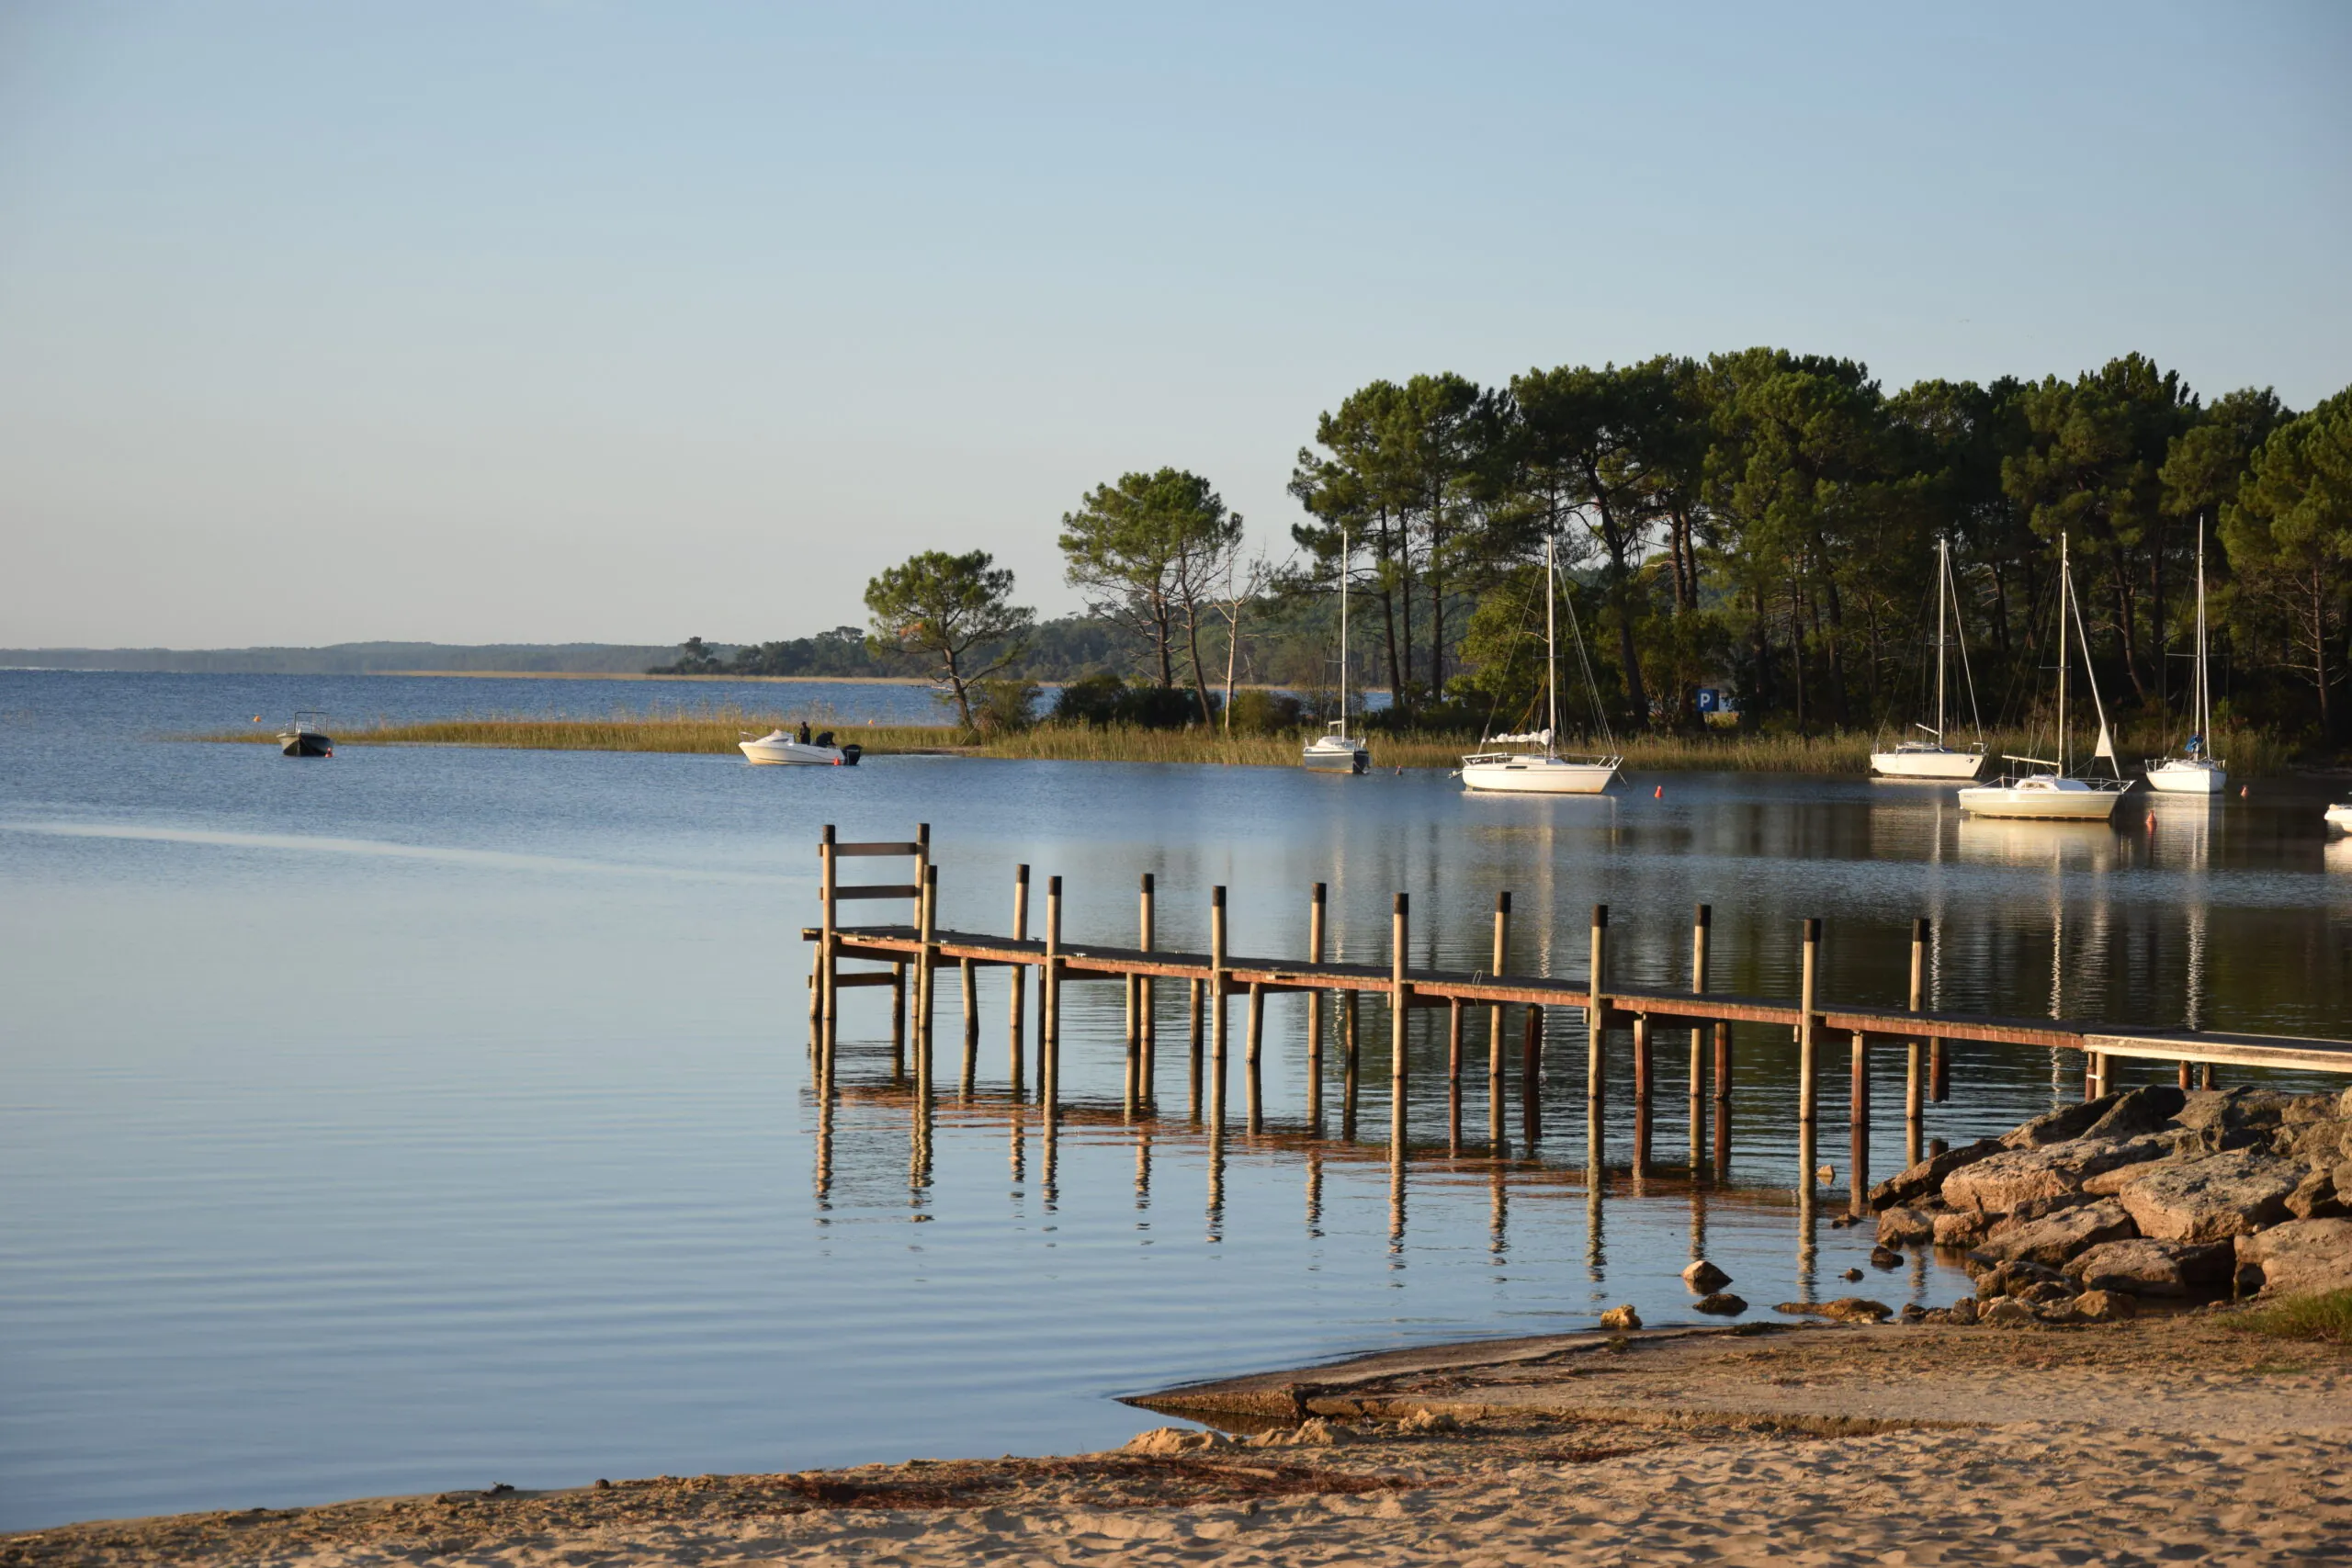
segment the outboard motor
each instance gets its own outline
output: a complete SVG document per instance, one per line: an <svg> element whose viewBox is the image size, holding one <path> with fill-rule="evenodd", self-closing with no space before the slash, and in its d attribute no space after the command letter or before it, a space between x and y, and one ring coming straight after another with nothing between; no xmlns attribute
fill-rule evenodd
<svg viewBox="0 0 2352 1568"><path fill-rule="evenodd" d="M855 766L862 755L862 746L854 742L841 747L842 765Z"/></svg>

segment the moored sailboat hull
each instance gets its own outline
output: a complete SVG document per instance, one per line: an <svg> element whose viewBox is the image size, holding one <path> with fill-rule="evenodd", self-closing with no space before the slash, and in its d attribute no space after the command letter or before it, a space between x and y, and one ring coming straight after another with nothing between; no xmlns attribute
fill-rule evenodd
<svg viewBox="0 0 2352 1568"><path fill-rule="evenodd" d="M2174 758L2149 761L2144 779L2152 790L2171 794L2219 795L2225 790L2227 780L2226 769L2218 762L2197 759Z"/></svg>
<svg viewBox="0 0 2352 1568"><path fill-rule="evenodd" d="M1618 759L1563 759L1534 755L1504 754L1465 759L1459 773L1467 790L1500 793L1596 795L1604 793L1618 774Z"/></svg>
<svg viewBox="0 0 2352 1568"><path fill-rule="evenodd" d="M2037 775L1959 790L1957 801L1963 810L1977 816L2038 820L2109 821L2128 789L2128 781L2119 786L2112 781L2088 781L2048 775Z"/></svg>
<svg viewBox="0 0 2352 1568"><path fill-rule="evenodd" d="M1982 770L1985 754L1976 751L1958 751L1939 748L1900 748L1892 751L1872 753L1871 759L1873 773L1884 777L1939 780L1975 779Z"/></svg>

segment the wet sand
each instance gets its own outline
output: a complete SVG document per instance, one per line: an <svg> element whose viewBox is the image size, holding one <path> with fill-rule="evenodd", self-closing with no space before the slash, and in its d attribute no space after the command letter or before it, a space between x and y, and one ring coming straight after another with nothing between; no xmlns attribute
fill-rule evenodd
<svg viewBox="0 0 2352 1568"><path fill-rule="evenodd" d="M2278 1563L2352 1561L2352 1350L2239 1334L2221 1314L2068 1327L1826 1326L1575 1336L1422 1350L1171 1391L1144 1402L1256 1437L1145 1438L1143 1450L1069 1458L933 1461L797 1473L623 1481L558 1492L478 1492L83 1525L0 1539L0 1564L620 1564L1085 1562L1289 1563Z"/></svg>

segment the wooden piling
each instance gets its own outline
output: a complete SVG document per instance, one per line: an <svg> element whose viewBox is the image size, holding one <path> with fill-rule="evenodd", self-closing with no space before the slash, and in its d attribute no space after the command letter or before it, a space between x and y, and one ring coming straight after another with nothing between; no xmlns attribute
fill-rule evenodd
<svg viewBox="0 0 2352 1568"><path fill-rule="evenodd" d="M1218 885L1212 889L1211 925L1211 962L1208 984L1212 1046L1210 1125L1221 1130L1225 1122L1228 1036L1227 993L1227 888Z"/></svg>
<svg viewBox="0 0 2352 1568"><path fill-rule="evenodd" d="M1638 1175L1646 1173L1652 1162L1654 1133L1654 1064L1650 1021L1647 1013L1636 1013L1632 1021L1634 1087L1634 1171Z"/></svg>
<svg viewBox="0 0 2352 1568"><path fill-rule="evenodd" d="M1245 1050L1246 1107L1249 1131L1254 1134L1262 1130L1262 1088L1261 1061L1263 1029L1265 987L1261 982L1251 981L1249 987L1248 1021Z"/></svg>
<svg viewBox="0 0 2352 1568"><path fill-rule="evenodd" d="M1409 896L1402 891L1394 895L1392 912L1392 975L1390 987L1392 1039L1391 1073L1399 1100L1403 1095L1403 1083L1408 1074L1408 1027L1412 993L1406 978L1409 942Z"/></svg>
<svg viewBox="0 0 2352 1568"><path fill-rule="evenodd" d="M1713 1024L1714 1048L1714 1104L1713 1171L1718 1180L1728 1179L1733 1130L1732 1070L1732 1026L1725 1021Z"/></svg>
<svg viewBox="0 0 2352 1568"><path fill-rule="evenodd" d="M1526 1010L1521 1049L1521 1085L1522 1136L1528 1151L1532 1155L1541 1135L1543 1050L1544 1046L1544 1009L1531 1004Z"/></svg>
<svg viewBox="0 0 2352 1568"><path fill-rule="evenodd" d="M1309 994L1307 1021L1306 1111L1310 1131L1319 1135L1322 1128L1322 1087L1324 1047L1324 993L1318 989ZM1308 947L1310 962L1320 964L1325 960L1327 889L1325 883L1314 883L1310 897Z"/></svg>
<svg viewBox="0 0 2352 1568"><path fill-rule="evenodd" d="M1706 1025L1693 1025L1689 1044L1688 1083L1689 1164L1694 1172L1705 1163ZM1702 996L1706 991L1710 956L1712 916L1711 906L1702 903L1694 906L1692 933L1692 992Z"/></svg>
<svg viewBox="0 0 2352 1568"><path fill-rule="evenodd" d="M1017 963L1009 966L1010 988L1009 1010L1009 1081L1015 1100L1023 1097L1025 1059L1024 1027L1026 964ZM1015 867L1012 936L1016 942L1026 942L1028 931L1030 867L1025 863Z"/></svg>
<svg viewBox="0 0 2352 1568"><path fill-rule="evenodd" d="M1198 977L1188 982L1189 1013L1189 1119L1196 1123L1202 1118L1202 1104L1205 1016L1204 997L1206 983Z"/></svg>
<svg viewBox="0 0 2352 1568"><path fill-rule="evenodd" d="M2184 1091L2194 1089L2192 1064L2185 1059L2177 1063L2177 1087Z"/></svg>
<svg viewBox="0 0 2352 1568"><path fill-rule="evenodd" d="M837 980L840 946L838 920L838 879L835 825L824 824L820 840L821 918L822 923L817 964L816 1006L820 1016L820 1055L830 1064L837 1042Z"/></svg>
<svg viewBox="0 0 2352 1568"><path fill-rule="evenodd" d="M892 1012L891 1017L891 1051L893 1081L904 1077L906 1066L907 1029L909 1011L908 964L897 963L891 965Z"/></svg>
<svg viewBox="0 0 2352 1568"><path fill-rule="evenodd" d="M1866 1127L1870 1124L1870 1086L1866 1032L1860 1030L1851 1031L1850 1051L1849 1121L1854 1126Z"/></svg>
<svg viewBox="0 0 2352 1568"><path fill-rule="evenodd" d="M1604 1100L1606 1091L1604 1049L1607 1014L1606 996L1608 905L1594 904L1591 914L1589 968L1587 1091L1589 1100Z"/></svg>
<svg viewBox="0 0 2352 1568"><path fill-rule="evenodd" d="M1817 1125L1817 1088L1816 995L1821 920L1810 917L1803 921L1798 1035L1799 1054L1799 1122L1808 1128ZM1806 1189L1810 1191L1812 1174L1808 1168L1805 1179Z"/></svg>
<svg viewBox="0 0 2352 1568"><path fill-rule="evenodd" d="M1506 1131L1506 1080L1505 1008L1498 1003L1489 1007L1488 1065L1489 1136L1499 1151ZM1507 890L1498 893L1493 919L1491 972L1498 976L1508 972L1508 942L1512 894Z"/></svg>
<svg viewBox="0 0 2352 1568"><path fill-rule="evenodd" d="M919 922L922 947L918 962L914 1039L917 1096L927 1103L933 1089L933 1039L936 973L939 952L936 937L937 868L926 863L921 865Z"/></svg>
<svg viewBox="0 0 2352 1568"><path fill-rule="evenodd" d="M1924 1112L1923 1059L1924 1037L1914 1036L1907 1042L1905 1089L1906 1148L1916 1149ZM1911 949L1908 1000L1909 1010L1917 1014L1924 1010L1926 970L1930 925L1926 918L1914 920ZM1918 1157L1915 1151L1911 1156L1914 1164Z"/></svg>
<svg viewBox="0 0 2352 1568"><path fill-rule="evenodd" d="M1155 978L1148 975L1137 976L1140 1039L1139 1094L1142 1110L1148 1115L1155 1100L1157 988ZM1139 886L1139 947L1144 953L1154 951L1156 941L1156 882L1154 873L1141 873Z"/></svg>
<svg viewBox="0 0 2352 1568"><path fill-rule="evenodd" d="M1343 1058L1342 1138L1353 1138L1360 1077L1360 993L1352 989L1342 992L1341 1010Z"/></svg>
<svg viewBox="0 0 2352 1568"><path fill-rule="evenodd" d="M1463 1076L1464 1006L1459 997L1448 998L1449 1083L1458 1091Z"/></svg>
<svg viewBox="0 0 2352 1568"><path fill-rule="evenodd" d="M1042 1008L1040 1089L1046 1129L1051 1132L1057 1117L1060 1019L1062 891L1060 875L1047 878L1046 953L1041 983Z"/></svg>
<svg viewBox="0 0 2352 1568"><path fill-rule="evenodd" d="M973 959L966 957L959 960L963 1009L964 1030L961 1093L968 1099L975 1087L979 1033L977 983L977 966Z"/></svg>

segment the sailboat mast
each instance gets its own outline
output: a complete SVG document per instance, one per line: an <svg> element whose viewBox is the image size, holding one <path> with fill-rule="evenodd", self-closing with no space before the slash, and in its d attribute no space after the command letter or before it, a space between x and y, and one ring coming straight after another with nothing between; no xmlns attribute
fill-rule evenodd
<svg viewBox="0 0 2352 1568"><path fill-rule="evenodd" d="M2212 748L2211 721L2208 657L2204 556L2204 528L2200 518L2198 541L2197 647L2196 650L2199 712L2199 728L2201 747L2200 755L2211 758Z"/></svg>
<svg viewBox="0 0 2352 1568"><path fill-rule="evenodd" d="M2067 773L2069 761L2066 724L2067 667L2067 618L2072 598L2071 576L2066 536L2061 533L2062 571L2059 600L2058 679L2057 732L2058 773L2062 777Z"/></svg>
<svg viewBox="0 0 2352 1568"><path fill-rule="evenodd" d="M1339 570L1341 602L1341 637L1339 683L1339 705L1340 734L1347 737L1349 641L1349 582L1350 575L1349 544L1346 527L1342 524Z"/></svg>
<svg viewBox="0 0 2352 1568"><path fill-rule="evenodd" d="M1936 739L1939 747L1943 743L1946 722L1946 649L1947 586L1949 579L1949 537L1939 540L1939 605L1938 609L1937 711Z"/></svg>
<svg viewBox="0 0 2352 1568"><path fill-rule="evenodd" d="M1546 628L1547 649L1545 679L1547 704L1546 754L1549 758L1555 753L1557 727L1555 630L1557 592L1555 567L1555 537L1547 533L1546 545Z"/></svg>

